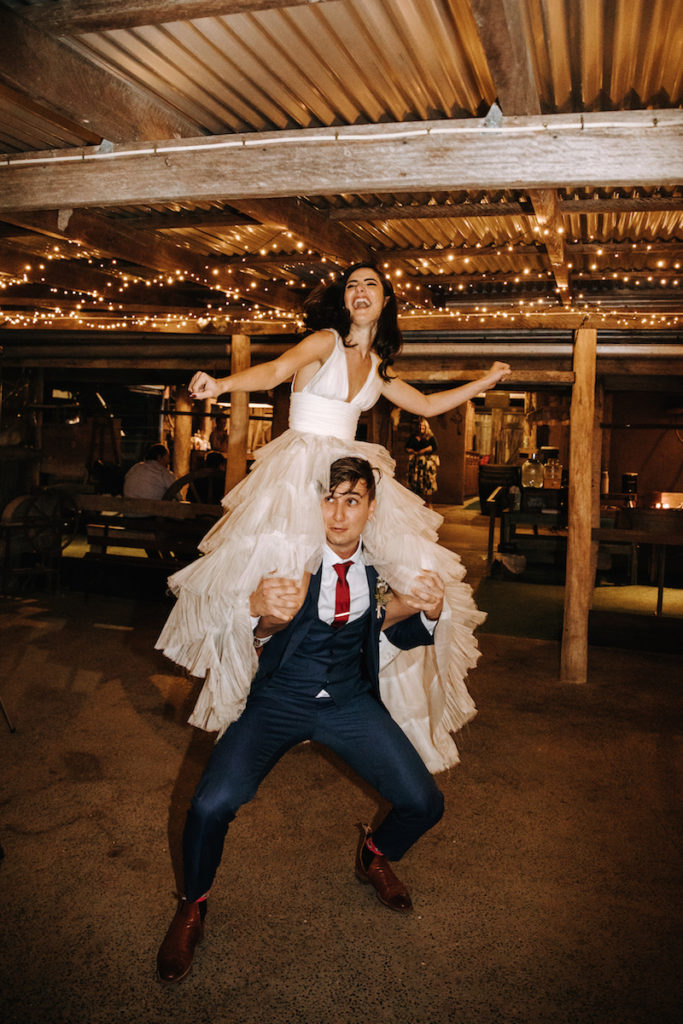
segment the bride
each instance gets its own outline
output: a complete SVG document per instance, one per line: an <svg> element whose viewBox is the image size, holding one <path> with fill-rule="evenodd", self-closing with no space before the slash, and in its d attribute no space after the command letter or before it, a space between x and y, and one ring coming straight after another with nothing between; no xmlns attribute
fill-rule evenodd
<svg viewBox="0 0 683 1024"><path fill-rule="evenodd" d="M464 681L479 656L473 631L485 616L476 609L459 557L438 545L436 530L443 519L393 478L394 461L383 447L355 440L358 417L383 395L401 409L427 418L443 414L493 386L510 372L507 364L496 362L483 377L460 387L424 396L390 369L401 344L396 299L390 282L373 265L359 264L349 268L309 304L305 320L312 333L276 359L219 379L198 371L188 386L193 399L213 399L232 391L265 391L293 378L288 430L257 452L251 473L223 498L224 514L199 545L204 555L169 578L169 585L178 599L155 646L205 683L189 722L201 728L221 734L242 712L257 664L247 601L262 577L270 574L295 579L319 569L325 537L319 499L328 487L330 463L349 454L367 458L378 476L376 514L362 537L367 559L393 591L407 594L422 568L439 572L446 586L446 603L431 647L401 653L383 641L382 700L434 773L459 761L452 734L476 713Z"/></svg>

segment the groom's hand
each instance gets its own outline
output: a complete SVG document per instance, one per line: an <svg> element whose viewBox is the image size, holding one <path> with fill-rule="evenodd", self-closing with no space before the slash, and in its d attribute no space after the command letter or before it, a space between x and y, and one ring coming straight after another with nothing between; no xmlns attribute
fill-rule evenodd
<svg viewBox="0 0 683 1024"><path fill-rule="evenodd" d="M435 620L439 618L443 609L445 590L444 582L438 573L423 569L416 578L409 594L404 596L404 600L418 611L422 611L430 619Z"/></svg>
<svg viewBox="0 0 683 1024"><path fill-rule="evenodd" d="M294 617L302 606L308 588L309 574L304 574L301 581L285 578L268 576L261 579L256 589L250 596L249 604L251 616L258 617L260 621L254 633L259 637L267 636L285 627Z"/></svg>
<svg viewBox="0 0 683 1024"><path fill-rule="evenodd" d="M424 612L427 618L437 620L442 612L445 588L443 581L439 574L428 570L422 570L416 577L409 593L405 594L400 594L393 592L387 605L385 618L382 628L385 630L400 621L413 615L417 612Z"/></svg>

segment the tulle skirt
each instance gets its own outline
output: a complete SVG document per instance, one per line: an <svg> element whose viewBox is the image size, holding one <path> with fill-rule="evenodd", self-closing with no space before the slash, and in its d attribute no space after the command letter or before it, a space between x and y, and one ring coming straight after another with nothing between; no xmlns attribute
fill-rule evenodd
<svg viewBox="0 0 683 1024"><path fill-rule="evenodd" d="M201 728L221 734L242 712L257 665L247 601L263 576L270 574L297 579L320 568L325 537L319 500L328 489L330 463L349 454L365 457L378 472L376 513L362 534L367 559L391 588L401 593L409 591L416 574L423 568L439 572L446 584L446 604L436 629L434 646L400 652L382 637L380 687L383 702L434 773L459 761L452 735L476 713L464 679L479 657L474 630L486 616L477 610L459 557L437 544L437 529L443 519L393 478L394 463L387 451L378 445L288 430L257 453L251 473L223 498L225 513L200 543L201 557L169 578L169 586L178 599L155 646L191 674L206 679L189 722Z"/></svg>

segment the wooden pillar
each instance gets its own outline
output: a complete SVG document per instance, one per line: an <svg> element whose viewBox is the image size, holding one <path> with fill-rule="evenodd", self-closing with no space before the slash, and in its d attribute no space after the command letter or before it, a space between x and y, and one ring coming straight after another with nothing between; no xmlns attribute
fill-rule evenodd
<svg viewBox="0 0 683 1024"><path fill-rule="evenodd" d="M454 427L451 436L451 445L447 455L448 460L452 463L454 471L452 475L452 500L454 504L463 505L465 498L465 475L466 453L466 410L463 406L459 406L451 413L450 420ZM440 453L440 459L444 459L444 453Z"/></svg>
<svg viewBox="0 0 683 1024"><path fill-rule="evenodd" d="M573 366L575 377L571 402L569 470L569 509L564 612L561 657L561 681L569 683L585 683L587 679L588 619L594 581L594 559L592 553L591 529L593 516L592 492L593 488L593 442L597 335L595 329L580 329L575 333Z"/></svg>
<svg viewBox="0 0 683 1024"><path fill-rule="evenodd" d="M226 493L246 476L249 415L249 392L231 392L230 428L228 442L228 454L225 485ZM232 336L231 345L231 375L250 367L250 336L237 334Z"/></svg>
<svg viewBox="0 0 683 1024"><path fill-rule="evenodd" d="M175 395L175 414L173 460L173 471L177 479L190 473L191 444L192 434L192 402L186 388L177 387ZM180 496L185 497L185 489Z"/></svg>
<svg viewBox="0 0 683 1024"><path fill-rule="evenodd" d="M601 466L601 470L607 470L609 475L611 463L611 448L612 434L611 425L613 417L613 397L612 393L605 393L603 384L602 393L602 421L608 425L601 429L601 447L602 451ZM618 491L620 487L615 480L609 480L609 491Z"/></svg>
<svg viewBox="0 0 683 1024"><path fill-rule="evenodd" d="M38 487L40 482L40 471L42 459L43 435L44 374L42 369L35 369L31 371L29 381L28 400L30 407L28 421L28 444L41 452L41 459L27 462L27 475L30 479L30 487Z"/></svg>
<svg viewBox="0 0 683 1024"><path fill-rule="evenodd" d="M604 383L601 379L596 382L593 434L591 496L591 526L596 528L600 527L600 491L602 463L603 439L602 423L604 419L605 396ZM599 543L591 543L591 596L589 606L589 611L592 604L592 593L595 583L597 569Z"/></svg>
<svg viewBox="0 0 683 1024"><path fill-rule="evenodd" d="M201 422L201 434L204 440L208 442L213 429L213 422L211 414L212 400L210 399L205 399L202 404L203 408L203 414Z"/></svg>
<svg viewBox="0 0 683 1024"><path fill-rule="evenodd" d="M384 446L391 453L393 445L393 425L391 414L393 406L381 395L370 413L369 431L368 442Z"/></svg>
<svg viewBox="0 0 683 1024"><path fill-rule="evenodd" d="M492 461L495 465L501 461L501 444L504 408L500 405L494 404L491 409L491 437ZM495 394L494 398L498 399L498 394Z"/></svg>

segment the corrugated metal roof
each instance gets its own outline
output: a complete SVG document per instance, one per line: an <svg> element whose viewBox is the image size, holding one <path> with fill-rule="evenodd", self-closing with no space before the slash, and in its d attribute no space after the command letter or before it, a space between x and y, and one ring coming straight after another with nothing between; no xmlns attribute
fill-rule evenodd
<svg viewBox="0 0 683 1024"><path fill-rule="evenodd" d="M128 83L165 109L181 114L195 135L477 117L487 114L501 84L476 17L488 17L483 0L335 0L259 11L64 35L60 41L119 81ZM518 13L528 36L528 54L543 113L680 107L683 101L683 0L521 0L507 9ZM414 279L462 278L479 275L481 286L516 275L548 282L548 298L558 302L549 260L529 197L522 189L487 192L364 194L302 197L308 206L339 224L347 234ZM192 225L179 216L184 211L231 211L220 203L187 202L108 208L99 215L197 253L229 259L261 279L315 281L335 267L292 231L239 217L229 224L212 218ZM567 262L573 275L631 270L678 272L683 241L683 200L680 188L667 188L661 209L564 209L561 214ZM72 148L100 141L87 126L65 116L58 95L39 98L8 83L0 86L0 153ZM612 197L610 190L559 190L559 201ZM40 10L35 0L0 0L0 12ZM421 207L433 203L436 215L394 216L391 207ZM620 190L621 199L656 199L656 189ZM477 215L494 204L517 204L514 211L492 216ZM591 242L613 247L602 255L576 247ZM176 213L177 228L164 220L151 227L151 217ZM47 244L37 236L34 251L44 253ZM358 220L339 219L348 210L356 211ZM29 252L30 237L19 242Z"/></svg>
<svg viewBox="0 0 683 1024"><path fill-rule="evenodd" d="M73 45L89 56L141 84L195 121L199 130L215 134L277 128L481 116L495 99L496 93L468 0L340 0L331 3L80 35ZM683 5L674 0L527 0L522 6L530 32L532 58L542 109L546 113L677 106L682 101Z"/></svg>
<svg viewBox="0 0 683 1024"><path fill-rule="evenodd" d="M290 127L307 127L476 115L495 98L468 3L433 0L340 0L340 2L81 35L74 44L80 51L140 83L196 121L199 130L215 134Z"/></svg>

